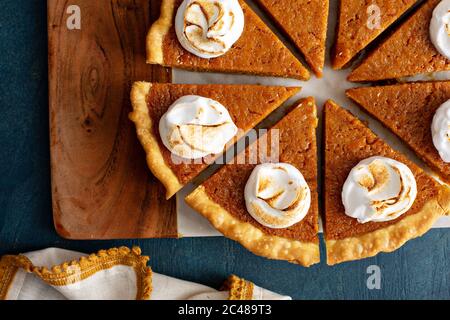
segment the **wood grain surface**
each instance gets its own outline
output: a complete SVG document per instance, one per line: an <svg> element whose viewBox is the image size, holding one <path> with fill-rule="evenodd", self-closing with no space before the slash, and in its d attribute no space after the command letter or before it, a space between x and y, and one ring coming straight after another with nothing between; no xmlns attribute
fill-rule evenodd
<svg viewBox="0 0 450 320"><path fill-rule="evenodd" d="M160 0L103 0L99 1L85 0L48 0L49 83L52 196L54 223L58 234L69 239L105 239L171 237L177 237L175 200L169 201L164 200L164 189L151 175L146 167L144 153L137 140L133 125L127 118L131 108L129 96L132 82L138 80L170 82L170 70L145 64L145 37L151 21L159 15ZM67 20L71 17L73 5L78 6L81 20L81 29L70 30L67 26Z"/></svg>

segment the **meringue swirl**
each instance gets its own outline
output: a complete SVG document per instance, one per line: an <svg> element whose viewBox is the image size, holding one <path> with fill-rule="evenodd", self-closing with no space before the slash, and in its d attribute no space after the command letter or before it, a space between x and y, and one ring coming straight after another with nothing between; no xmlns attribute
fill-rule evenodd
<svg viewBox="0 0 450 320"><path fill-rule="evenodd" d="M245 189L245 198L247 210L253 218L261 224L267 227L276 229L287 228L303 220L309 210L311 203L311 193L308 185L300 171L292 165L284 163L269 163L256 166L247 182Z"/></svg>
<svg viewBox="0 0 450 320"><path fill-rule="evenodd" d="M412 172L405 164L389 158L376 156L363 160L355 167L351 171L343 186L342 197L346 215L357 219L359 223L392 221L396 219L409 210L412 206L417 195L417 187L415 178Z"/></svg>
<svg viewBox="0 0 450 320"><path fill-rule="evenodd" d="M433 118L432 125L431 127L433 143L439 154L442 160L447 163L450 163L450 100L448 100L438 108Z"/></svg>
<svg viewBox="0 0 450 320"><path fill-rule="evenodd" d="M450 0L442 0L436 7L433 12L432 18L430 24L430 37L432 42L435 47L442 55L448 59L450 59Z"/></svg>
<svg viewBox="0 0 450 320"><path fill-rule="evenodd" d="M187 159L199 159L209 155L221 153L228 142L237 134L238 130L231 117L228 111L223 105L216 101L208 98L194 95L190 95L182 97L174 102L168 110L161 118L159 125L160 136L164 145L174 154L179 157Z"/></svg>
<svg viewBox="0 0 450 320"><path fill-rule="evenodd" d="M238 0L184 0L177 12L175 23L175 28L178 40L184 49L197 56L208 59L218 57L226 53L242 35L244 28L244 14Z"/></svg>

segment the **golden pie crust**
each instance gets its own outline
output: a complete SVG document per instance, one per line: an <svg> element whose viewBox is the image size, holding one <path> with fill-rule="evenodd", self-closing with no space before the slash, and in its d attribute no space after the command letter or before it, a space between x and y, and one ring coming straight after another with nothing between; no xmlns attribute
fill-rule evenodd
<svg viewBox="0 0 450 320"><path fill-rule="evenodd" d="M326 240L327 254L327 264L333 265L338 263L366 258L374 256L382 252L390 252L394 251L410 240L423 235L430 230L436 221L442 216L449 214L450 206L450 189L446 186L442 186L438 198L430 199L418 213L407 217L395 224L379 230L355 237L351 237L340 240Z"/></svg>
<svg viewBox="0 0 450 320"><path fill-rule="evenodd" d="M284 260L307 267L320 262L319 243L306 243L294 240L266 234L252 224L240 221L225 209L210 199L202 185L186 198L186 202L194 209L207 218L214 227L226 237L238 242L246 248L257 255L276 260Z"/></svg>
<svg viewBox="0 0 450 320"><path fill-rule="evenodd" d="M147 35L147 63L152 64L164 64L163 45L164 39L167 34L172 26L173 13L174 13L176 1L174 0L162 0L159 19L153 24L149 31Z"/></svg>
<svg viewBox="0 0 450 320"><path fill-rule="evenodd" d="M171 197L183 187L174 173L164 160L160 148L159 144L152 132L153 130L153 124L149 114L146 98L151 89L152 84L143 82L136 82L133 86L131 93L131 99L133 110L129 117L135 124L138 138L145 151L148 166L155 177L165 186L167 200Z"/></svg>

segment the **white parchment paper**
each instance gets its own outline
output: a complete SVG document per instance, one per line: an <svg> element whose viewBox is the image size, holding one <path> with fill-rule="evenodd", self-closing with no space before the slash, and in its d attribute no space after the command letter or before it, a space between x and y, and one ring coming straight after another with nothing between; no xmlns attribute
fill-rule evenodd
<svg viewBox="0 0 450 320"><path fill-rule="evenodd" d="M333 99L341 106L348 109L360 119L367 122L372 130L391 145L395 149L405 154L413 161L429 172L431 171L395 136L378 122L365 113L345 96L345 90L359 85L348 82L346 78L351 69L336 71L331 69L329 55L324 69L323 78L319 79L312 75L312 79L306 82L290 79L237 75L229 75L210 73L191 72L175 69L173 71L173 82L181 84L254 84L288 86L299 86L303 88L299 94L287 101L285 105L291 105L301 98L311 96L315 97L321 120L322 107L326 100ZM201 181L217 169L216 165L201 174L195 181L184 188L177 196L178 232L182 237L197 237L222 236L219 232L211 226L209 222L199 214L186 205L184 199L195 187ZM337 11L337 0L330 0L330 13L328 33L327 53L334 42ZM271 22L252 1L248 1L249 5L253 8L294 53L295 50L277 30ZM450 217L442 217L434 227L438 228L450 228ZM321 146L321 128L318 132L319 150L319 157ZM285 108L280 108L279 112L273 118L280 116ZM301 55L296 54L302 61ZM319 175L319 182L323 179Z"/></svg>

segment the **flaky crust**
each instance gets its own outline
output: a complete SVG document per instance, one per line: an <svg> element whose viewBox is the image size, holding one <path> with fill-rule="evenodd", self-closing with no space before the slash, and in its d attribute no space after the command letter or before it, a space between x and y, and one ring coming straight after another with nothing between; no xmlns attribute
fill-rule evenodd
<svg viewBox="0 0 450 320"><path fill-rule="evenodd" d="M426 202L422 209L417 213L411 216L406 217L397 223L386 228L356 237L352 237L340 240L326 240L327 254L327 261L328 265L332 265L347 261L356 260L371 257L381 252L391 252L397 249L411 239L421 236L431 228L438 218L444 215L448 215L450 211L450 189L446 186L442 186L440 190L439 196Z"/></svg>
<svg viewBox="0 0 450 320"><path fill-rule="evenodd" d="M153 124L149 114L146 98L151 89L152 85L150 83L142 82L137 82L133 84L131 95L131 99L133 111L129 116L130 120L135 123L137 135L146 153L147 164L151 171L158 180L162 182L166 189L166 199L170 198L183 187L176 176L171 169L165 162L160 149L157 138L154 136L152 128Z"/></svg>
<svg viewBox="0 0 450 320"><path fill-rule="evenodd" d="M240 243L240 244L257 255L272 259L280 260L284 260L307 267L320 262L319 243L305 243L298 241L275 236L267 235L251 224L243 222L232 216L229 212L209 198L204 187L200 186L196 190L186 197L186 201L192 208L200 213L210 221L213 226L225 236Z"/></svg>
<svg viewBox="0 0 450 320"><path fill-rule="evenodd" d="M166 35L169 31L172 26L172 22L175 5L175 0L163 0L161 6L161 11L159 19L152 25L148 33L147 38L147 64L159 64L164 65L163 46L163 42Z"/></svg>

